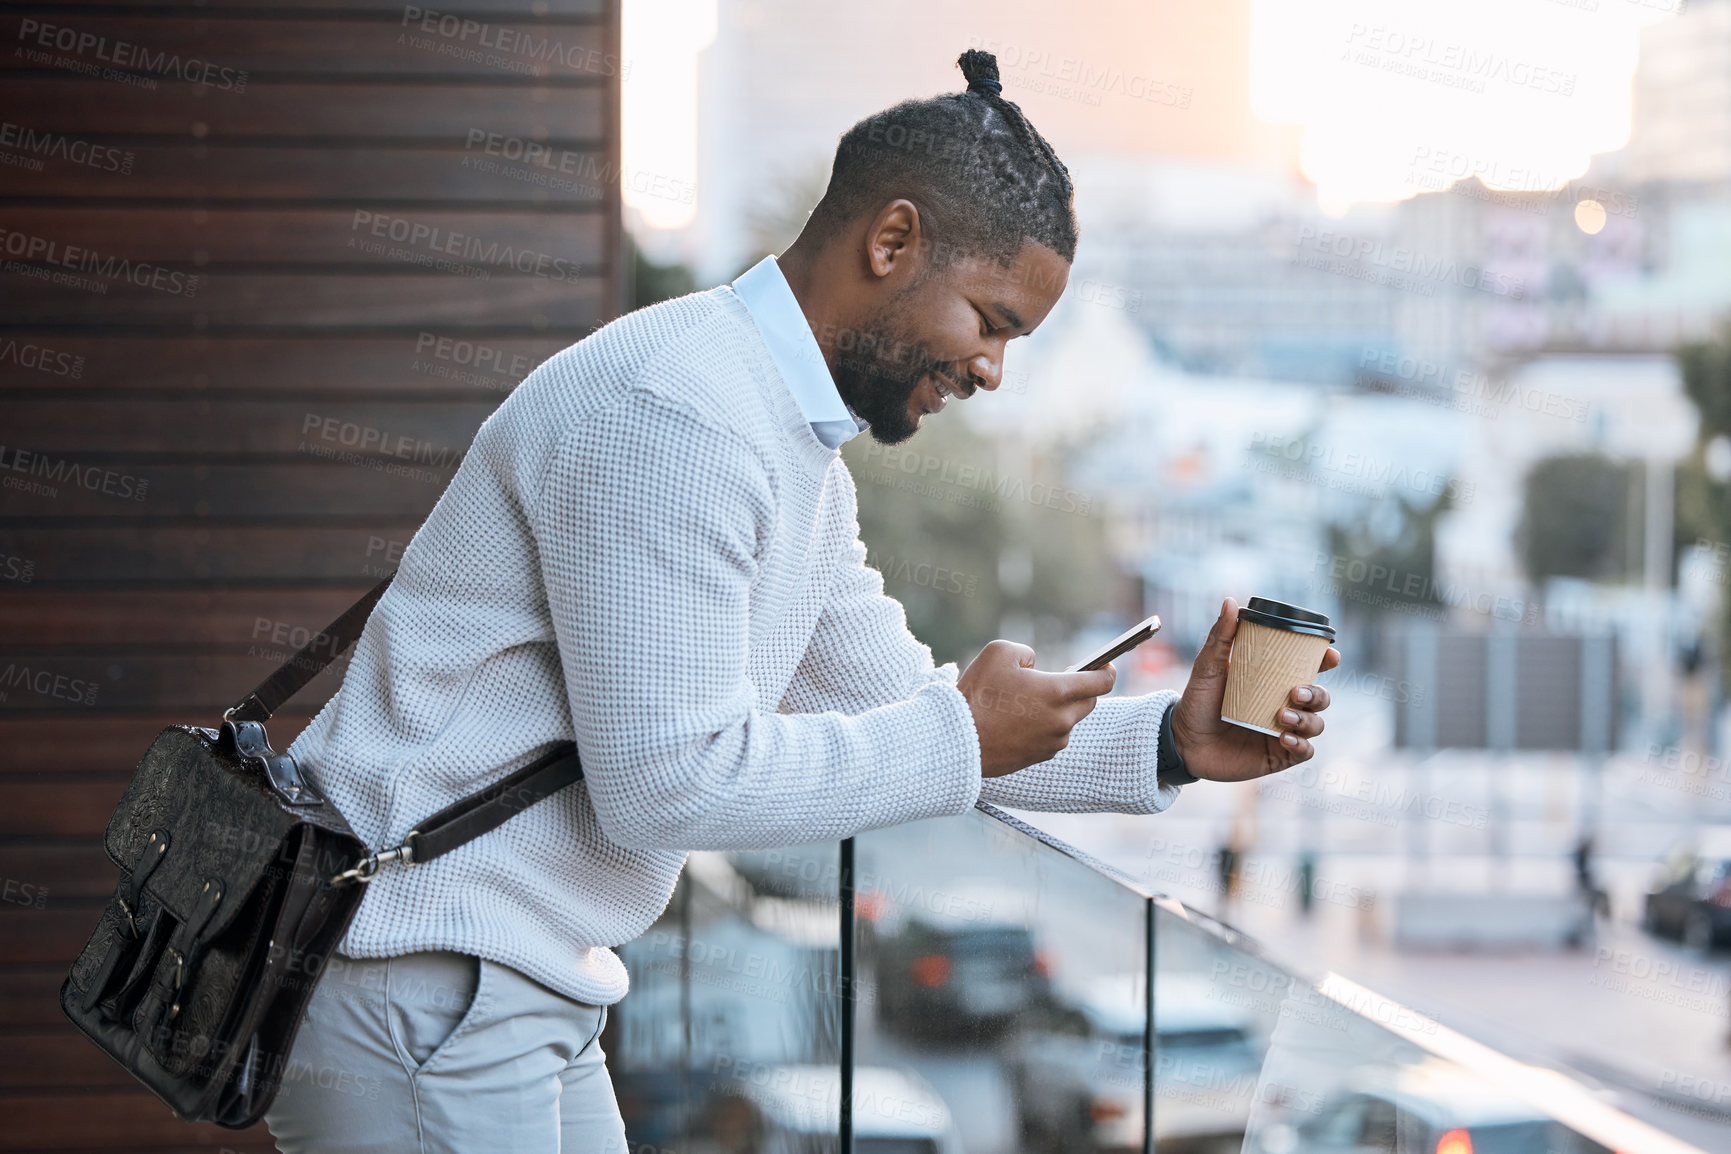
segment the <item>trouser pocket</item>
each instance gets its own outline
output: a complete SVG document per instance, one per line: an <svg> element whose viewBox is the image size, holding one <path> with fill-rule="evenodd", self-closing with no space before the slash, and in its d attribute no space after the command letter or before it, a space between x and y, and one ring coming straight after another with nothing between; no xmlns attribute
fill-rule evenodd
<svg viewBox="0 0 1731 1154"><path fill-rule="evenodd" d="M474 1011L479 1000L482 965L478 957L447 951L428 951L386 959L386 1013L391 1036L406 1067L413 1073L427 1067L445 1044L455 1038Z"/></svg>

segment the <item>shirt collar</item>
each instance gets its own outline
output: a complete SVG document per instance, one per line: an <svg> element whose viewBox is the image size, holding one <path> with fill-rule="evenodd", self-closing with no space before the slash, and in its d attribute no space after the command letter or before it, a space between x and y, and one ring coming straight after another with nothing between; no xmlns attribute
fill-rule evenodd
<svg viewBox="0 0 1731 1154"><path fill-rule="evenodd" d="M832 449L866 429L867 423L857 419L842 399L809 324L774 256L767 256L736 279L732 287L753 317L776 365L800 409L820 441Z"/></svg>

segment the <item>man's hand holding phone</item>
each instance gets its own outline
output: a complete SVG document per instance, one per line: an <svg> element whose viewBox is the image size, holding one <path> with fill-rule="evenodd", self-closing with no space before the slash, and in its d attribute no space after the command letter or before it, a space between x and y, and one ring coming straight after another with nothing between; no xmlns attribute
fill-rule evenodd
<svg viewBox="0 0 1731 1154"><path fill-rule="evenodd" d="M1097 698L1111 691L1117 672L1109 665L1097 670L1055 673L1034 669L1035 653L1030 647L1001 639L989 643L962 674L957 684L972 710L980 747L981 772L984 777L999 777L1050 759L1067 746L1071 729L1093 710Z"/></svg>
<svg viewBox="0 0 1731 1154"><path fill-rule="evenodd" d="M1149 618L1062 674L1034 670L1035 653L1028 646L1001 640L990 642L958 679L958 687L970 705L980 743L982 776L995 778L1047 760L1066 748L1072 728L1092 711L1098 697L1111 692L1117 673L1108 662L1151 637L1159 628L1158 618ZM1238 623L1236 602L1225 599L1220 615L1196 659L1189 682L1171 714L1172 739L1189 773L1200 780L1248 781L1307 761L1315 753L1310 741L1324 730L1320 713L1330 705L1327 690L1315 685L1296 686L1279 720L1282 732L1277 738L1221 721L1228 660ZM1320 666L1323 672L1339 664L1340 653L1330 646Z"/></svg>

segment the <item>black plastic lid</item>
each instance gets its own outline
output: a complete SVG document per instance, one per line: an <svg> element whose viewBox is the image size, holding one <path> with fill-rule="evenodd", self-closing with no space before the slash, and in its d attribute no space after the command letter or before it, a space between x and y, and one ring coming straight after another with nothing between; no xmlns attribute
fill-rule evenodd
<svg viewBox="0 0 1731 1154"><path fill-rule="evenodd" d="M1269 599L1252 596L1244 607L1239 610L1238 619L1278 629L1323 637L1331 641L1335 639L1335 631L1325 614Z"/></svg>

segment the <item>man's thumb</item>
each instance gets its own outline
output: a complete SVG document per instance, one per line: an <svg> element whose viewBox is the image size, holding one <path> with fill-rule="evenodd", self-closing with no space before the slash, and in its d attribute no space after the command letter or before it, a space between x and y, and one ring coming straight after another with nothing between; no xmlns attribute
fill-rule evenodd
<svg viewBox="0 0 1731 1154"><path fill-rule="evenodd" d="M1223 600L1221 611L1198 655L1194 671L1196 675L1206 679L1223 679L1226 675L1230 653L1237 626L1237 607L1234 600L1229 597Z"/></svg>

